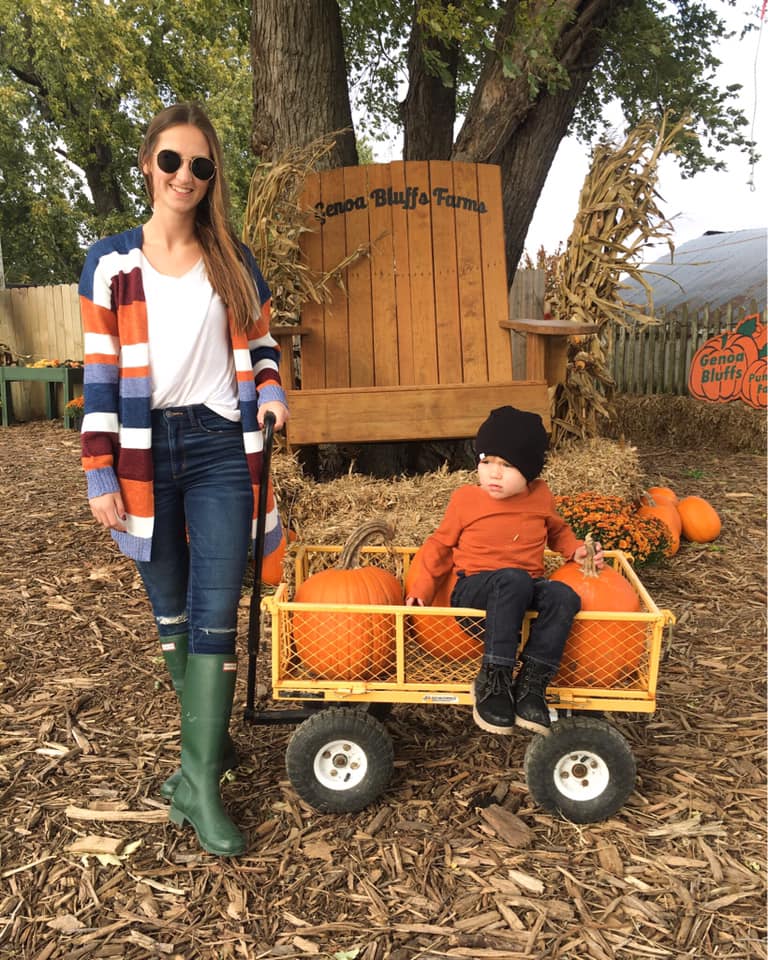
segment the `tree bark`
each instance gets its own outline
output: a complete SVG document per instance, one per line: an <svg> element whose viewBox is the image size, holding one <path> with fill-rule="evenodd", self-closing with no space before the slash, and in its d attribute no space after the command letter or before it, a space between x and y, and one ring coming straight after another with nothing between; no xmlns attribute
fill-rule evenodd
<svg viewBox="0 0 768 960"><path fill-rule="evenodd" d="M456 117L456 83L459 55L458 47L455 43L448 47L437 39L426 36L415 15L408 47L408 68L409 82L407 96L400 106L400 114L404 130L403 159L410 160L450 159L453 145L453 130ZM452 86L446 86L442 77L427 71L424 56L424 49L435 50L445 62L447 72L453 80ZM442 0L446 5L450 0Z"/></svg>
<svg viewBox="0 0 768 960"><path fill-rule="evenodd" d="M504 77L499 55L489 55L469 107L464 125L457 138L451 159L500 164L502 171L503 197L508 278L511 283L524 246L525 237L558 146L567 133L577 105L604 47L603 28L614 13L631 0L586 0L575 3L572 20L562 22L560 37L555 46L555 54L570 78L570 87L552 94L543 89L534 100L529 97L526 65L522 61L520 76ZM495 44L499 50L514 27L515 3L509 6Z"/></svg>
<svg viewBox="0 0 768 960"><path fill-rule="evenodd" d="M257 157L273 161L289 148L301 147L319 137L340 130L335 149L323 160L323 165L330 167L358 164L358 160L347 83L341 20L336 0L252 0L251 56L253 69L253 99L254 103L252 147Z"/></svg>

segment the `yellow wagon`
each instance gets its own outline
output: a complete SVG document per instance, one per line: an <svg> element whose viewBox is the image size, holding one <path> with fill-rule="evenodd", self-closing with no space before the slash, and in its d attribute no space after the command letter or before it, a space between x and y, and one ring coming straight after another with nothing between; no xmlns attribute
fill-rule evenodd
<svg viewBox="0 0 768 960"><path fill-rule="evenodd" d="M301 711L272 710L272 720L255 712L250 688L246 717L256 722L278 722L281 716L298 723L285 751L288 776L296 792L315 809L328 812L355 812L375 800L387 788L393 771L393 744L384 722L392 704L425 704L460 707L473 704L472 686L481 657L484 611L456 608L298 603L292 600L286 582L260 603L271 625L271 683L273 700L300 703ZM527 784L533 799L545 809L580 824L605 819L621 807L635 787L635 762L628 742L605 716L615 711L650 714L655 710L657 680L665 627L675 622L672 613L658 608L639 579L627 556L619 551L605 551L606 561L628 580L640 599L640 613L578 613L560 670L547 692L554 723L549 734L532 737L523 762ZM297 550L295 572L296 588L311 575L335 564L342 547L305 545ZM359 562L384 566L403 582L417 547L363 547ZM531 614L524 624L520 643L526 643Z"/></svg>

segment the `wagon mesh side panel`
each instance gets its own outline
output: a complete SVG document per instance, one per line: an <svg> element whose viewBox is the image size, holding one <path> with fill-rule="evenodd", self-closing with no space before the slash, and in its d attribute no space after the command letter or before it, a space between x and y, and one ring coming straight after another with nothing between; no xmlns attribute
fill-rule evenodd
<svg viewBox="0 0 768 960"><path fill-rule="evenodd" d="M324 604L302 609L296 603L281 603L273 625L279 639L277 675L281 681L359 683L397 687L410 684L438 688L446 684L469 685L475 677L483 651L484 616L447 608L394 608ZM644 591L629 563L615 559L609 561L631 583L641 599L641 614L579 613L570 634L559 671L551 685L550 690L621 691L631 695L647 693L651 672L657 665L665 616L643 600ZM389 570L402 580L416 548L370 548L360 550L360 564L372 563ZM316 572L334 565L341 549L305 547L299 553L296 570L297 585ZM522 629L521 650L527 642L533 615L529 614Z"/></svg>

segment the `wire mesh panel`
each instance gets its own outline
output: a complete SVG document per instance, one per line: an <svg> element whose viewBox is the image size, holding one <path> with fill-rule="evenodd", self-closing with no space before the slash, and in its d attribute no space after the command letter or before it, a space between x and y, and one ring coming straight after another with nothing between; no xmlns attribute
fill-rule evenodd
<svg viewBox="0 0 768 960"><path fill-rule="evenodd" d="M274 597L265 598L265 605L272 615L273 645L273 685L306 691L318 690L330 697L334 691L365 698L366 690L394 701L416 699L415 691L462 692L462 698L451 702L471 702L471 685L482 657L485 622L484 611L449 607L422 608L418 607L289 602L287 585L281 585ZM599 705L606 709L652 709L664 626L674 620L671 614L656 607L622 553L607 551L606 558L632 585L640 601L640 613L578 613L567 643L559 672L548 690L554 702L566 703L594 696L604 698ZM403 581L417 548L365 547L360 552L360 563L382 566ZM315 573L333 566L341 550L334 547L301 547L296 562L296 586ZM527 614L521 634L521 649L525 646L535 614Z"/></svg>

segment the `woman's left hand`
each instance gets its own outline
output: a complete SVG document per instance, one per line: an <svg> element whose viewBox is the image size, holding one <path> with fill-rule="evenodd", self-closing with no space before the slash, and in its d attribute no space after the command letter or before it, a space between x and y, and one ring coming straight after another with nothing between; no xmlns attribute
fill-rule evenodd
<svg viewBox="0 0 768 960"><path fill-rule="evenodd" d="M287 407L280 401L270 401L261 405L258 410L258 419L259 427L263 429L264 425L264 417L267 412L272 412L275 417L274 431L279 431L289 418L289 412Z"/></svg>

